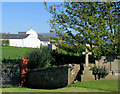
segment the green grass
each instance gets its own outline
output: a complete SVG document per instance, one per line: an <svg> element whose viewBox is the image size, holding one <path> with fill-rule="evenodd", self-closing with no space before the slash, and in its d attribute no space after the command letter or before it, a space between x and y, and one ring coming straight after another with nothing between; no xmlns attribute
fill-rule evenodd
<svg viewBox="0 0 120 94"><path fill-rule="evenodd" d="M66 87L57 89L50 89L52 90L48 89L32 89L28 88L18 87L12 88L14 87L8 88L3 88L2 91L5 92L118 92L118 81L116 80L96 80L98 81L93 81L81 82L77 82L74 84L72 84Z"/></svg>
<svg viewBox="0 0 120 94"><path fill-rule="evenodd" d="M31 49L32 49L34 48L30 48L22 47L24 48L20 47L13 47L7 46L9 47L2 47L2 58L9 59L10 56L10 59L17 59L21 57L25 57L26 53Z"/></svg>
<svg viewBox="0 0 120 94"><path fill-rule="evenodd" d="M103 92L105 91L91 89L87 88L75 87L68 87L56 89L50 89L52 90L48 89L35 89L25 88L21 88L17 87L19 88L4 88L3 87L2 92Z"/></svg>
<svg viewBox="0 0 120 94"><path fill-rule="evenodd" d="M98 80L96 81L81 82L77 82L74 84L69 85L68 87L80 87L93 89L98 90L100 90L112 92L118 92L118 80ZM119 90L119 92L120 92L120 91Z"/></svg>

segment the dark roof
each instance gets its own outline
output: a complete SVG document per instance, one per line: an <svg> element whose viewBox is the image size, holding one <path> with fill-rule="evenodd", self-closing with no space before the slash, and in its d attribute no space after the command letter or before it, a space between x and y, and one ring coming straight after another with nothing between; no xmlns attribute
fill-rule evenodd
<svg viewBox="0 0 120 94"><path fill-rule="evenodd" d="M58 38L57 34L58 35L57 33L39 33L39 35L47 36L52 37Z"/></svg>
<svg viewBox="0 0 120 94"><path fill-rule="evenodd" d="M39 37L37 38L41 41L50 41L50 38L48 37Z"/></svg>
<svg viewBox="0 0 120 94"><path fill-rule="evenodd" d="M2 39L21 39L25 38L29 36L29 34L2 34Z"/></svg>
<svg viewBox="0 0 120 94"><path fill-rule="evenodd" d="M18 32L18 34L26 34L26 32Z"/></svg>

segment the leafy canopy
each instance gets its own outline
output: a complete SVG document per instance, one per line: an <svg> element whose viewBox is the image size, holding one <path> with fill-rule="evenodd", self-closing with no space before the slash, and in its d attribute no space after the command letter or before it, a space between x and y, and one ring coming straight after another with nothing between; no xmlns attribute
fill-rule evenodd
<svg viewBox="0 0 120 94"><path fill-rule="evenodd" d="M111 54L120 54L119 51L120 40L119 42L120 35L119 24L120 19L118 19L120 13L119 10L120 10L119 6L119 2L64 2L64 3L59 5L55 5L47 6L47 3L45 2L46 9L53 15L51 21L50 19L51 32L56 32L60 38L61 36L62 40L64 40L70 43L75 47L79 54L80 45L82 45L84 46L96 56ZM86 46L86 44L88 44L91 46Z"/></svg>

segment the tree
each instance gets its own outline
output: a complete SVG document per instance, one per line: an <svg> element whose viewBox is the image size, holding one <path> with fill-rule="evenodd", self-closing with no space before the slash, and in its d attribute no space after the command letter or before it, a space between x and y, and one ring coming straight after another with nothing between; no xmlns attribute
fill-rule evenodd
<svg viewBox="0 0 120 94"><path fill-rule="evenodd" d="M119 48L117 46L119 42L119 34L117 33L120 33L119 26L119 16L120 12L117 10L120 10L119 6L119 2L64 2L63 4L57 5L52 5L48 7L46 3L45 4L46 7L48 11L52 14L53 14L51 21L50 19L51 32L55 32L64 40L70 43L75 47L78 52L80 48L79 47L80 45L84 45L87 49L93 53L93 55L97 56L111 54L118 54L119 51L115 49ZM90 47L85 46L87 44L91 45L90 46ZM77 44L74 44L75 43Z"/></svg>

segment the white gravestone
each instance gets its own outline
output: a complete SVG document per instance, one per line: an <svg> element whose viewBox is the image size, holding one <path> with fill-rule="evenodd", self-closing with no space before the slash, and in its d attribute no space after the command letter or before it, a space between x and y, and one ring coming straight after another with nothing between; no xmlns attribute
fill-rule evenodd
<svg viewBox="0 0 120 94"><path fill-rule="evenodd" d="M93 54L90 52L88 52L87 48L85 53L84 51L82 54L85 55L85 65L88 66L89 62L89 55ZM86 46L88 46L87 44Z"/></svg>

